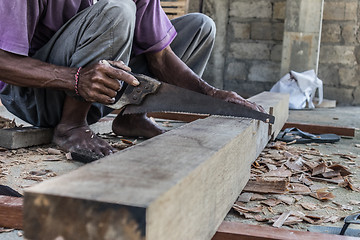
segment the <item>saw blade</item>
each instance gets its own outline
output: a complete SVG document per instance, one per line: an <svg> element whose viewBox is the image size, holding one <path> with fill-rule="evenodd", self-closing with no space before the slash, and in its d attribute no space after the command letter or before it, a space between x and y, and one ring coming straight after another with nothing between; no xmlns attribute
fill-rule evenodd
<svg viewBox="0 0 360 240"><path fill-rule="evenodd" d="M162 82L161 85L155 94L151 94L147 95L141 105L127 105L123 114L149 113L152 112L169 112L188 113L205 114L236 117L242 117L260 120L269 123L274 123L275 117L271 115L257 111L239 104L232 103L219 99L192 91Z"/></svg>

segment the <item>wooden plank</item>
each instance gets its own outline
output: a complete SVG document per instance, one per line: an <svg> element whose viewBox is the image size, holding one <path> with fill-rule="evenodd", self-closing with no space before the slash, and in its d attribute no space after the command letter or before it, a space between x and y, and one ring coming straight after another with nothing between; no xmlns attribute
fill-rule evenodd
<svg viewBox="0 0 360 240"><path fill-rule="evenodd" d="M306 239L329 240L354 240L359 238L345 236L317 233L302 231L290 230L281 228L277 228L265 226L254 225L250 225L237 222L228 222L224 221L220 226L217 232L211 240L283 240Z"/></svg>
<svg viewBox="0 0 360 240"><path fill-rule="evenodd" d="M25 127L17 128L0 129L0 146L9 149L16 149L20 148L33 146L38 145L51 143L53 134L53 129L47 128Z"/></svg>
<svg viewBox="0 0 360 240"><path fill-rule="evenodd" d="M18 127L14 128L0 129L0 146L9 149L16 149L45 144L48 144L52 142L53 134L53 128L41 128L28 126L26 127ZM112 122L115 117L105 117L96 123L91 125L90 124L90 128L94 133L98 134L108 133L112 131Z"/></svg>
<svg viewBox="0 0 360 240"><path fill-rule="evenodd" d="M300 129L300 130L314 134L322 134L331 133L336 134L342 136L355 137L355 128L343 127L332 126L322 125L307 124L303 123L298 123L288 122L283 126L282 130L289 128L295 127Z"/></svg>
<svg viewBox="0 0 360 240"><path fill-rule="evenodd" d="M249 179L251 165L259 153L258 149L263 149L269 140L269 124L249 119L216 117L211 117L195 121L90 164L86 165L71 173L41 183L25 190L24 227L26 239L55 239L59 235L66 239L144 239L149 240L176 239L211 239L241 191ZM283 100L288 107L287 97L283 96L274 107L283 106ZM280 94L273 94L272 97L277 98Z"/></svg>
<svg viewBox="0 0 360 240"><path fill-rule="evenodd" d="M12 228L17 229L22 229L23 219L22 209L23 199L18 197L0 196L0 227Z"/></svg>

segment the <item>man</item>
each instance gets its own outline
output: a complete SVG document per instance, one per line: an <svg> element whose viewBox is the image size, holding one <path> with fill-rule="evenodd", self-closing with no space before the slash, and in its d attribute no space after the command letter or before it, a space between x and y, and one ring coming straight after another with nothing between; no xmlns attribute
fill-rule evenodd
<svg viewBox="0 0 360 240"><path fill-rule="evenodd" d="M138 85L137 80L125 71L131 71L151 75L162 81L232 102L245 105L263 112L261 107L247 101L235 93L216 89L205 82L201 77L213 45L215 34L215 24L206 16L199 14L191 14L174 20L170 22L161 8L159 0L101 0L92 5L92 0L13 0L0 2L0 75L1 85L0 96L3 103L8 110L24 120L36 126L47 127L55 127L53 142L66 151L84 153L99 158L111 153L115 150L105 141L92 133L88 127L113 110L105 105L114 103L119 91L124 84ZM113 121L113 132L118 135L152 137L164 132L155 125L143 114L119 116ZM108 62L117 67L112 67Z"/></svg>

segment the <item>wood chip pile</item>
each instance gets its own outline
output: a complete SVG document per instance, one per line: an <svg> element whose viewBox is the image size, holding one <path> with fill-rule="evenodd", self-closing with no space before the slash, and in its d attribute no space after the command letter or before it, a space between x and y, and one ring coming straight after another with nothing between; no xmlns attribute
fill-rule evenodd
<svg viewBox="0 0 360 240"><path fill-rule="evenodd" d="M359 157L354 154L342 154L336 153L329 155L323 154L313 147L319 144L307 144L306 148L287 144L283 142L275 142L268 145L252 165L250 180L232 208L244 218L270 224L275 227L280 227L284 225L292 227L299 223L317 224L334 223L338 223L346 216L351 214L351 211L357 210L360 205L360 194L346 202L337 202L334 192L338 192L339 188L355 193L359 192L359 186L353 183L352 167L357 168L356 161ZM341 157L349 168L332 159Z"/></svg>

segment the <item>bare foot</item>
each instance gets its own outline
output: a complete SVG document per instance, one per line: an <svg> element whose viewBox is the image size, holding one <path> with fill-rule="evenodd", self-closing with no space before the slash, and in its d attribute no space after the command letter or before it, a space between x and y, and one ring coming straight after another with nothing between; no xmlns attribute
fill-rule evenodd
<svg viewBox="0 0 360 240"><path fill-rule="evenodd" d="M112 126L113 131L116 135L134 137L141 137L150 138L161 134L165 132L164 130L160 128L147 117L146 114L128 114L123 115L120 113L114 120Z"/></svg>
<svg viewBox="0 0 360 240"><path fill-rule="evenodd" d="M65 151L79 154L85 157L87 156L93 160L95 160L110 154L115 151L106 141L99 137L91 131L88 125L84 124L79 126L75 125L59 124L54 130L53 142Z"/></svg>

